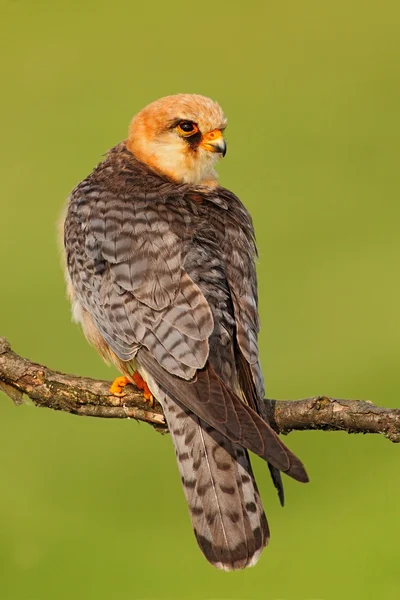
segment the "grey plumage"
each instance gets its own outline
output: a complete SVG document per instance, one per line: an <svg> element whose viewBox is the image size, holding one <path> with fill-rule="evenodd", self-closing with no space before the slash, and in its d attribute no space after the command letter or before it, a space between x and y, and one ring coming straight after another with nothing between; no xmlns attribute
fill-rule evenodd
<svg viewBox="0 0 400 600"><path fill-rule="evenodd" d="M268 424L264 403L264 386L258 355L257 337L259 328L255 263L256 248L251 217L237 197L224 188L209 189L168 181L137 160L124 144L120 144L71 194L65 224L65 245L68 271L77 315L86 315L102 340L108 348L111 359L128 374L135 366L146 380L153 394L162 404L174 442L184 488L198 542L207 559L216 566L226 569L241 568L253 564L268 541L268 527L250 464L247 448L265 458L269 464L274 483L283 503L282 471L300 481L308 481L302 462L290 452Z"/></svg>

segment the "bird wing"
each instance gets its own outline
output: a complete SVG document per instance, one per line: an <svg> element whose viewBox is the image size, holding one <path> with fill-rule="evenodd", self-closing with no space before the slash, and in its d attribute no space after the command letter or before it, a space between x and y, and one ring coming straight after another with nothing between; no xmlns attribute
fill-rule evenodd
<svg viewBox="0 0 400 600"><path fill-rule="evenodd" d="M95 188L88 183L89 192L82 184L73 192L65 225L68 268L78 300L90 314L100 332L110 347L121 360L127 361L133 358L141 346L145 346L167 372L189 380L206 362L208 355L208 339L213 329L213 319L210 308L199 288L190 278L183 268L183 243L189 232L183 216L174 206L174 201L161 194L137 193L133 196Z"/></svg>
<svg viewBox="0 0 400 600"><path fill-rule="evenodd" d="M230 244L230 251L226 251L227 273L227 278L232 300L236 330L235 357L239 383L247 402L262 418L268 422L268 418L264 382L258 351L258 335L260 326L258 308L258 294L255 261L247 258L257 256L257 251L253 225L251 217L246 208L234 194L224 188L218 188L218 195L222 202L235 206L235 211L230 211L233 218L226 222L227 240L235 239L235 244ZM284 503L284 490L280 470L272 462L268 462L270 473L282 506Z"/></svg>

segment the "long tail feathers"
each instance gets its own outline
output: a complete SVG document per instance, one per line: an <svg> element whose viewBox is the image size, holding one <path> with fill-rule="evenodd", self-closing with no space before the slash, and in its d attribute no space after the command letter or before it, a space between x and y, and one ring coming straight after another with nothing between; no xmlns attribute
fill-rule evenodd
<svg viewBox="0 0 400 600"><path fill-rule="evenodd" d="M180 472L196 538L201 549L208 561L218 568L226 570L242 569L255 564L269 539L269 529L251 467L247 449L267 460L273 482L283 505L284 499L281 471L301 482L308 482L308 476L301 462L284 444L263 416L242 401L226 386L209 365L197 372L196 379L188 382L173 376L160 367L147 351L141 349L137 356L143 376L153 394L161 403L173 438Z"/></svg>
<svg viewBox="0 0 400 600"><path fill-rule="evenodd" d="M194 415L190 410L179 406L166 395L161 392L158 398L162 404L174 443L182 481L191 516L194 531L199 545L207 560L218 568L226 570L242 569L256 563L264 546L269 542L269 532L267 522L252 471L247 451L239 445L233 443L220 433Z"/></svg>
<svg viewBox="0 0 400 600"><path fill-rule="evenodd" d="M285 445L266 420L248 405L242 402L226 385L218 376L208 363L202 370L197 371L196 378L190 382L177 378L166 372L152 357L149 352L142 348L138 353L137 360L150 376L155 380L165 393L172 397L184 407L217 430L225 437L255 453L263 458L274 467L301 482L308 482L308 476L302 463ZM275 477L274 484L278 483Z"/></svg>

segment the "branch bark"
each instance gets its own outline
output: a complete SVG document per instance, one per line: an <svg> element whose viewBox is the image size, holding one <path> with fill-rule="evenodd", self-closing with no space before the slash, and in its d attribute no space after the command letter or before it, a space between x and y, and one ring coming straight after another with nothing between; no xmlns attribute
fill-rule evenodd
<svg viewBox="0 0 400 600"><path fill-rule="evenodd" d="M132 418L149 423L159 431L166 432L167 428L161 407L157 402L152 408L144 399L142 393L133 386L127 386L125 395L121 398L109 394L110 382L102 381L60 373L21 357L13 351L5 338L0 338L0 389L13 400L16 405L24 403L23 396L28 396L36 406L49 408L83 416L114 418ZM339 430L351 433L380 433L394 443L400 443L400 409L391 409L376 406L370 401L336 399L323 396L319 396L295 401L281 400L271 400L268 404L269 416L271 423L278 433L286 434L294 430Z"/></svg>

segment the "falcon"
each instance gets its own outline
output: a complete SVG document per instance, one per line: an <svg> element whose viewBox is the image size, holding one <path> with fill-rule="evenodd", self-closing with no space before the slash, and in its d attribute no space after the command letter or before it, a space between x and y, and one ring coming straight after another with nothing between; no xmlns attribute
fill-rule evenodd
<svg viewBox="0 0 400 600"><path fill-rule="evenodd" d="M221 107L210 99L197 94L180 94L156 100L133 117L127 139L109 151L104 160L73 190L69 198L64 224L66 279L74 320L81 323L85 336L107 362L114 364L122 375L111 386L111 393L122 394L126 383L137 383L151 403L153 397L160 401L174 443L177 460L196 539L207 560L217 568L229 571L254 565L269 540L269 530L249 458L249 450L266 461L282 505L284 500L281 472L303 483L309 479L300 460L286 447L269 424L257 341L259 324L255 261L257 252L251 216L236 195L219 185L214 164L227 153L224 132L227 122Z"/></svg>

